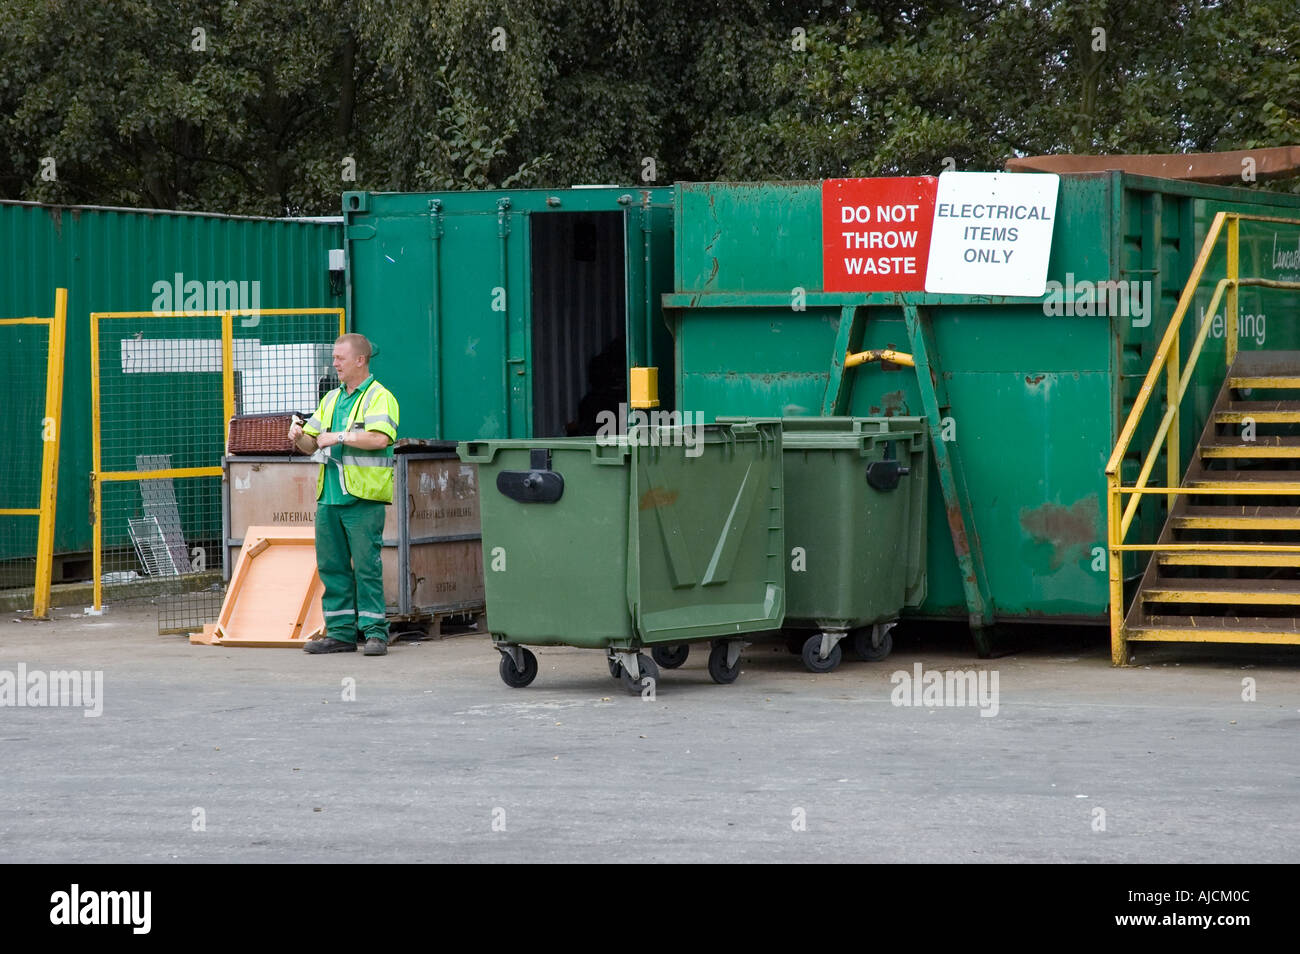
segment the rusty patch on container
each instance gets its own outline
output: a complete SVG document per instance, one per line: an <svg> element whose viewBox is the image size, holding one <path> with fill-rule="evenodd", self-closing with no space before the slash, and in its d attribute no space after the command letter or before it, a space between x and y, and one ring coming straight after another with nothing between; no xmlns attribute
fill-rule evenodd
<svg viewBox="0 0 1300 954"><path fill-rule="evenodd" d="M1039 374L1037 375L1027 375L1025 379L1027 384L1031 385L1036 385L1042 382L1046 376L1045 374Z"/></svg>
<svg viewBox="0 0 1300 954"><path fill-rule="evenodd" d="M659 507L672 505L677 499L679 495L678 491L661 488L652 488L640 497L638 507L642 511Z"/></svg>
<svg viewBox="0 0 1300 954"><path fill-rule="evenodd" d="M1080 500L1070 507L1049 503L1035 508L1022 510L1020 517L1021 526L1034 542L1048 544L1052 549L1050 568L1053 572L1068 563L1079 559L1098 538L1099 503L1096 497L1088 497Z"/></svg>
<svg viewBox="0 0 1300 954"><path fill-rule="evenodd" d="M905 392L901 390L886 393L881 396L883 403L883 416L890 417L901 414L906 416Z"/></svg>
<svg viewBox="0 0 1300 954"><path fill-rule="evenodd" d="M969 556L970 548L960 507L957 503L948 504L945 508L956 555L959 561ZM966 575L967 582L974 582L974 575Z"/></svg>

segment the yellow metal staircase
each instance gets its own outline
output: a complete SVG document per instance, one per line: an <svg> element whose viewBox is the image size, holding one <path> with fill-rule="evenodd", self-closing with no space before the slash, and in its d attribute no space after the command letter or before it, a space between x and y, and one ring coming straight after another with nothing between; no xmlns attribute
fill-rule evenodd
<svg viewBox="0 0 1300 954"><path fill-rule="evenodd" d="M1300 542L1300 464L1300 352L1241 352L1233 362L1180 487L1193 492L1177 497L1156 546L1195 545L1196 549L1157 548L1143 576L1124 623L1127 640L1270 643L1300 643L1297 617L1300 605L1300 552L1218 549L1226 544L1265 547ZM1259 390L1286 397L1252 401Z"/></svg>
<svg viewBox="0 0 1300 954"><path fill-rule="evenodd" d="M1300 226L1300 220L1222 212L1215 215L1190 276L1106 466L1112 663L1127 665L1131 641L1300 644L1300 351L1238 352L1238 291L1243 287L1300 290L1300 282L1240 277L1240 222L1249 221ZM1217 398L1184 473L1179 442L1179 412L1221 304L1224 309L1224 378ZM1225 278L1218 281L1184 359L1182 328L1221 234L1224 238ZM1126 485L1120 475L1138 428L1162 381L1164 385L1164 412L1134 481ZM1167 517L1158 539L1150 544L1125 541L1143 500L1155 495L1167 498ZM1150 555L1126 613L1124 566L1129 553ZM1164 487L1149 484L1157 460L1164 460Z"/></svg>

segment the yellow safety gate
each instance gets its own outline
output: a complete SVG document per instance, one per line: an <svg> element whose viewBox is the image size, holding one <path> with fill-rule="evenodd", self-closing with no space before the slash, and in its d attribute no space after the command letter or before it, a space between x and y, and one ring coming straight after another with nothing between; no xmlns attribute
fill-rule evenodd
<svg viewBox="0 0 1300 954"><path fill-rule="evenodd" d="M316 323L290 341L266 348L328 347L346 330L343 308L304 308L206 311L91 312L92 493L94 612L102 610L105 579L105 521L115 513L105 512L105 488L135 484L144 496L145 482L199 481L191 494L172 498L177 511L202 505L207 513L220 512L221 458L232 418L238 412L237 379L250 373L239 368L236 351L242 346L263 344L259 336L274 334L277 319L320 315L335 320ZM111 467L104 467L105 426L116 440ZM203 437L211 433L213 412L220 411L221 446ZM219 355L214 337L203 332L217 330L211 319L219 319ZM105 394L105 377L111 374L116 385ZM150 374L162 383L147 392ZM170 424L170 430L146 427L155 422ZM146 383L126 383L132 372ZM218 558L224 560L225 540L218 547ZM186 461L180 466L169 466L175 456ZM136 466L120 466L132 455ZM240 319L240 337L236 333L236 318ZM158 547L165 554L170 543ZM253 329L243 336L244 325Z"/></svg>
<svg viewBox="0 0 1300 954"><path fill-rule="evenodd" d="M39 427L42 446L38 504L34 507L0 509L0 517L38 517L38 525L35 552L35 573L32 618L48 619L50 603L60 441L67 298L67 288L57 288L55 294L55 306L53 317L31 317L0 319L0 327L44 326L48 331L44 395L44 413Z"/></svg>

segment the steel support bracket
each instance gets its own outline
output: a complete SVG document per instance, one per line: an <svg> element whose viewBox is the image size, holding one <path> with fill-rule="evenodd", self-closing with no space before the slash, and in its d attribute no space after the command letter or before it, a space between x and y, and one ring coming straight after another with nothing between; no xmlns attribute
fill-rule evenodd
<svg viewBox="0 0 1300 954"><path fill-rule="evenodd" d="M628 674L635 683L639 684L641 677L637 651L610 650L610 658L617 661Z"/></svg>
<svg viewBox="0 0 1300 954"><path fill-rule="evenodd" d="M972 633L979 655L986 658L992 653L989 630L994 620L994 606L989 588L960 454L956 442L942 440L942 411L951 407L929 317L919 306L904 302L903 309L924 410L928 419L936 471L940 481L947 519L960 572Z"/></svg>
<svg viewBox="0 0 1300 954"><path fill-rule="evenodd" d="M847 635L847 631L823 631L820 633L821 639L819 650L819 658L823 660L829 657L834 650L837 644Z"/></svg>
<svg viewBox="0 0 1300 954"><path fill-rule="evenodd" d="M845 361L846 355L859 350L865 322L865 309L852 305L841 306L840 319L831 361L830 371L821 409L822 416L840 416L847 413L852 391L852 375L846 375Z"/></svg>
<svg viewBox="0 0 1300 954"><path fill-rule="evenodd" d="M504 655L509 656L519 672L523 671L525 667L525 663L523 653L523 647L511 644L497 643L494 647Z"/></svg>

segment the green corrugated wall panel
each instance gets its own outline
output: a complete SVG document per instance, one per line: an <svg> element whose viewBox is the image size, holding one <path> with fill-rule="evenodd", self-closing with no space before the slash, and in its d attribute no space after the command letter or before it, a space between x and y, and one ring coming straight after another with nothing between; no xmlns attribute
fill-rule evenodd
<svg viewBox="0 0 1300 954"><path fill-rule="evenodd" d="M691 224L690 232L678 228L675 287L680 291L789 292L797 286L809 290L822 288L821 183L797 183L680 183L676 184L677 221Z"/></svg>
<svg viewBox="0 0 1300 954"><path fill-rule="evenodd" d="M57 553L85 552L91 547L88 474L91 468L89 312L152 310L155 281L172 281L179 272L189 281L260 281L260 307L343 307L343 298L330 293L327 250L343 246L341 225L328 221L258 219L204 214L54 206L0 202L0 246L4 251L0 274L0 316L51 315L55 286L69 288L58 514L55 547Z"/></svg>

